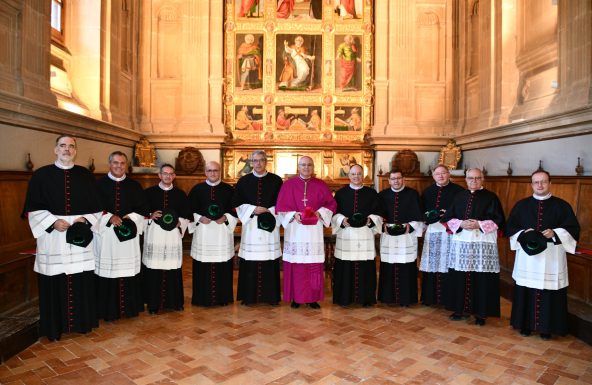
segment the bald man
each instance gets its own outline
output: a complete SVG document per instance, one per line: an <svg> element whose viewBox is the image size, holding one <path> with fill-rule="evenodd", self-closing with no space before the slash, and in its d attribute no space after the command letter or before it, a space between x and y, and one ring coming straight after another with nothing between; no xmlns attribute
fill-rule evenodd
<svg viewBox="0 0 592 385"><path fill-rule="evenodd" d="M336 236L335 258L333 276L333 303L344 307L354 303L367 307L376 303L376 261L375 234L380 234L382 229L382 216L383 212L378 194L374 189L363 185L364 176L363 167L355 163L350 169L348 175L351 182L337 191L335 197L337 204L337 212L332 219L332 231Z"/></svg>
<svg viewBox="0 0 592 385"><path fill-rule="evenodd" d="M193 187L189 195L189 202L194 221L189 224L189 232L193 234L191 253L193 260L193 289L192 304L202 306L224 306L233 302L233 264L234 248L233 233L236 226L237 220L233 213L232 201L234 190L229 184L221 181L221 168L218 162L211 161L206 163L205 167L206 181L198 184Z"/></svg>
<svg viewBox="0 0 592 385"><path fill-rule="evenodd" d="M284 301L291 302L292 308L297 308L302 304L306 304L311 308L320 309L318 302L324 299L324 264L325 258L324 247L323 226L330 227L332 214L336 211L336 203L327 184L314 176L314 163L311 157L305 156L298 160L298 171L299 175L286 181L282 186L277 199L276 210L280 215L281 224L285 228L284 239L283 265L284 279Z"/></svg>

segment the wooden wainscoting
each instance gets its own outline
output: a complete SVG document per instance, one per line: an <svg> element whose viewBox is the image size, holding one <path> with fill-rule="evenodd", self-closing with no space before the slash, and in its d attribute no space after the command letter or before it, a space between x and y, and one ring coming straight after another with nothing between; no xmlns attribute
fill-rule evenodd
<svg viewBox="0 0 592 385"><path fill-rule="evenodd" d="M580 177L562 176L552 178L551 190L554 195L567 201L572 206L581 226L581 232L578 247L579 252L574 255L570 254L568 258L569 279L570 283L568 292L570 297L592 305L592 253L592 223L592 177ZM522 176L510 177L504 176L492 176L485 179L484 186L498 195L502 204L506 217L516 202L523 198L532 195L530 176ZM514 252L510 250L508 238L500 238L498 242L502 272L502 278L510 279L514 263ZM433 182L432 178L427 176L406 177L406 186L417 189L420 193ZM378 176L381 189L388 188L388 174ZM464 178L457 176L452 178L455 183L465 186ZM506 290L503 295L508 296L510 292Z"/></svg>
<svg viewBox="0 0 592 385"><path fill-rule="evenodd" d="M26 192L31 173L25 172L6 172L0 171L0 363L36 341L38 337L37 327L38 317L37 302L38 294L36 273L33 272L35 242L33 238L27 221L21 218Z"/></svg>

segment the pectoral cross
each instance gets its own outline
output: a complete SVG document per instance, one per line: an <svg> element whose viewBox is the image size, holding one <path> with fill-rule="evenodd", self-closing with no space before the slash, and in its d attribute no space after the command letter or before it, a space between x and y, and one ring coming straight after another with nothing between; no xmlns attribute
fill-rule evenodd
<svg viewBox="0 0 592 385"><path fill-rule="evenodd" d="M307 205L308 200L307 197L307 187L308 181L304 181L304 192L303 199L302 199L304 207L308 206Z"/></svg>

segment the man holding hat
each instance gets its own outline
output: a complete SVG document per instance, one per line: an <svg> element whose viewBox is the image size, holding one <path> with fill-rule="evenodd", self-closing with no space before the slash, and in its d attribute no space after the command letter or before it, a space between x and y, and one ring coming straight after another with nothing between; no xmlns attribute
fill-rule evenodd
<svg viewBox="0 0 592 385"><path fill-rule="evenodd" d="M144 225L144 218L148 213L144 191L138 182L127 177L126 172L128 161L127 156L118 150L109 155L109 164L110 170L107 175L101 178L98 183L104 214L99 224L100 246L97 252L97 258L95 273L98 277L98 316L109 322L120 318L137 316L144 307L140 278L141 257L140 244L140 235L143 231Z"/></svg>
<svg viewBox="0 0 592 385"><path fill-rule="evenodd" d="M515 282L512 305L511 324L514 328L520 330L521 335L529 336L533 330L539 332L542 339L549 340L552 334L566 335L567 331L567 297L568 277L566 252L574 253L580 229L577 219L569 203L551 195L550 190L550 174L543 170L537 170L531 176L533 195L516 203L509 216L507 226L507 233L510 238L511 249L516 251L513 275Z"/></svg>
<svg viewBox="0 0 592 385"><path fill-rule="evenodd" d="M245 306L263 302L273 305L278 305L281 299L280 282L280 268L279 259L281 255L279 231L279 221L276 220L275 207L278 195L283 182L280 177L266 170L267 160L266 152L257 149L251 156L253 171L239 179L236 186L233 204L242 223L242 230L239 254L239 271L237 297Z"/></svg>
<svg viewBox="0 0 592 385"><path fill-rule="evenodd" d="M146 223L142 261L144 266L143 273L143 282L145 300L148 306L148 310L152 314L164 309L183 310L184 306L184 299L182 275L182 263L183 259L182 246L182 240L191 216L188 207L188 202L186 193L172 184L176 176L174 167L169 164L163 164L158 175L161 182L145 190L150 216Z"/></svg>
<svg viewBox="0 0 592 385"><path fill-rule="evenodd" d="M378 295L378 301L392 306L396 305L407 306L417 303L418 298L417 285L417 263L418 237L421 237L423 229L423 214L421 208L419 194L415 189L405 186L405 179L401 170L392 170L389 174L389 183L390 187L380 192L379 195L386 220L381 238L380 255L381 259Z"/></svg>
<svg viewBox="0 0 592 385"><path fill-rule="evenodd" d="M462 187L450 181L450 171L446 165L438 164L433 171L432 176L435 183L426 188L422 195L422 202L427 226L424 236L424 240L419 268L421 272L421 303L428 306L444 304L444 291L446 275L448 271L448 253L451 237L445 225L441 223L442 217L451 204L456 194L464 190Z"/></svg>
<svg viewBox="0 0 592 385"><path fill-rule="evenodd" d="M376 252L374 235L382 233L382 226L381 207L377 192L372 188L363 186L364 173L362 166L356 164L351 166L348 175L351 183L337 191L335 197L337 204L337 211L332 220L333 233L336 237L335 257L333 273L333 303L345 306L354 303L367 307L376 303Z"/></svg>
<svg viewBox="0 0 592 385"><path fill-rule="evenodd" d="M284 281L283 298L285 302L290 301L292 308L298 308L302 304L306 304L313 309L319 309L321 305L317 302L324 300L324 269L325 253L323 231L323 226L329 227L333 214L336 209L336 203L327 184L314 176L314 163L312 157L304 156L298 160L298 176L291 178L283 184L278 197L276 209L280 216L282 224L285 230L284 237L283 264Z"/></svg>
<svg viewBox="0 0 592 385"><path fill-rule="evenodd" d="M475 324L479 326L485 325L487 316L500 317L500 292L499 275L500 269L497 243L498 231L504 228L505 219L501 204L496 194L483 187L484 177L483 172L477 168L472 168L467 170L465 179L467 184L467 189L456 194L453 202L443 217L447 227L452 234L449 253L447 284L445 303L448 310L454 310L449 319L456 321L465 319L470 315L475 315Z"/></svg>
<svg viewBox="0 0 592 385"><path fill-rule="evenodd" d="M95 304L93 236L90 226L95 224L100 216L101 208L93 175L85 168L73 164L77 151L75 138L65 135L57 137L55 148L56 160L54 164L42 167L33 173L29 183L23 213L27 218L33 234L37 241L37 245L34 271L38 273L39 302L40 318L39 323L40 335L52 340L59 340L64 332L73 332L86 333L98 326Z"/></svg>
<svg viewBox="0 0 592 385"><path fill-rule="evenodd" d="M224 306L233 302L233 278L234 232L237 222L236 217L232 214L233 210L232 201L234 192L233 187L221 180L221 168L219 162L211 161L205 164L206 181L198 184L193 187L189 195L189 206L194 219L189 225L189 232L193 234L191 253L193 260L193 289L192 304L202 306Z"/></svg>

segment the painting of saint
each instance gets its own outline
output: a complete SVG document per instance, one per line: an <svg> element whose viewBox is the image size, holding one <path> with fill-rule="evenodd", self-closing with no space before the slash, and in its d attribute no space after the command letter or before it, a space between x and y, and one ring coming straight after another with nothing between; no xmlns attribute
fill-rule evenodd
<svg viewBox="0 0 592 385"><path fill-rule="evenodd" d="M276 63L276 70L278 75L278 89L281 91L310 91L319 88L321 80L321 60L315 60L321 58L322 50L322 39L320 35L277 35L276 50L277 54Z"/></svg>
<svg viewBox="0 0 592 385"><path fill-rule="evenodd" d="M238 154L234 156L239 158L238 159L236 163L236 178L239 178L250 173L252 170L252 160L250 157L250 153L245 153L243 154Z"/></svg>
<svg viewBox="0 0 592 385"><path fill-rule="evenodd" d="M277 4L276 15L278 19L288 19L288 18L292 17L293 12L295 3L295 0L278 0Z"/></svg>
<svg viewBox="0 0 592 385"><path fill-rule="evenodd" d="M335 12L341 20L345 20L360 19L362 15L361 11L363 7L362 0L335 0Z"/></svg>
<svg viewBox="0 0 592 385"><path fill-rule="evenodd" d="M290 9L287 4L293 3L293 6L290 13L291 14L287 17L291 20L303 21L307 21L322 20L322 14L323 0L298 0L291 2L282 2L286 4L283 6L284 10ZM281 1L278 2L277 17L280 19L285 18L285 11L282 11L280 5Z"/></svg>
<svg viewBox="0 0 592 385"><path fill-rule="evenodd" d="M362 127L362 119L359 107L337 107L336 105L334 116L334 131L361 131Z"/></svg>
<svg viewBox="0 0 592 385"><path fill-rule="evenodd" d="M262 88L262 57L261 44L258 44L263 41L263 35L246 34L244 35L237 35L237 43L242 40L237 50L237 73L238 75L239 89L244 90L249 90Z"/></svg>
<svg viewBox="0 0 592 385"><path fill-rule="evenodd" d="M338 174L338 178L347 178L351 167L356 164L359 164L355 156L345 153L343 154L335 154L338 158L339 163L337 166L339 167Z"/></svg>
<svg viewBox="0 0 592 385"><path fill-rule="evenodd" d="M283 131L319 131L321 127L320 107L313 108L309 107L301 107L279 106L276 109L276 130Z"/></svg>
<svg viewBox="0 0 592 385"><path fill-rule="evenodd" d="M361 63L362 50L359 42L359 38L349 34L342 36L335 36L337 46L336 59L336 88L339 92L360 91L361 89L361 77L362 67L357 63ZM339 45L338 42L342 38L343 40Z"/></svg>
<svg viewBox="0 0 592 385"><path fill-rule="evenodd" d="M251 109L246 105L241 106L237 106L236 108L238 111L235 118L235 130L252 130L261 131L263 128L263 110L260 106L259 108L253 107Z"/></svg>
<svg viewBox="0 0 592 385"><path fill-rule="evenodd" d="M264 0L236 0L235 6L236 12L237 17L254 18L258 18L263 17L264 4Z"/></svg>

